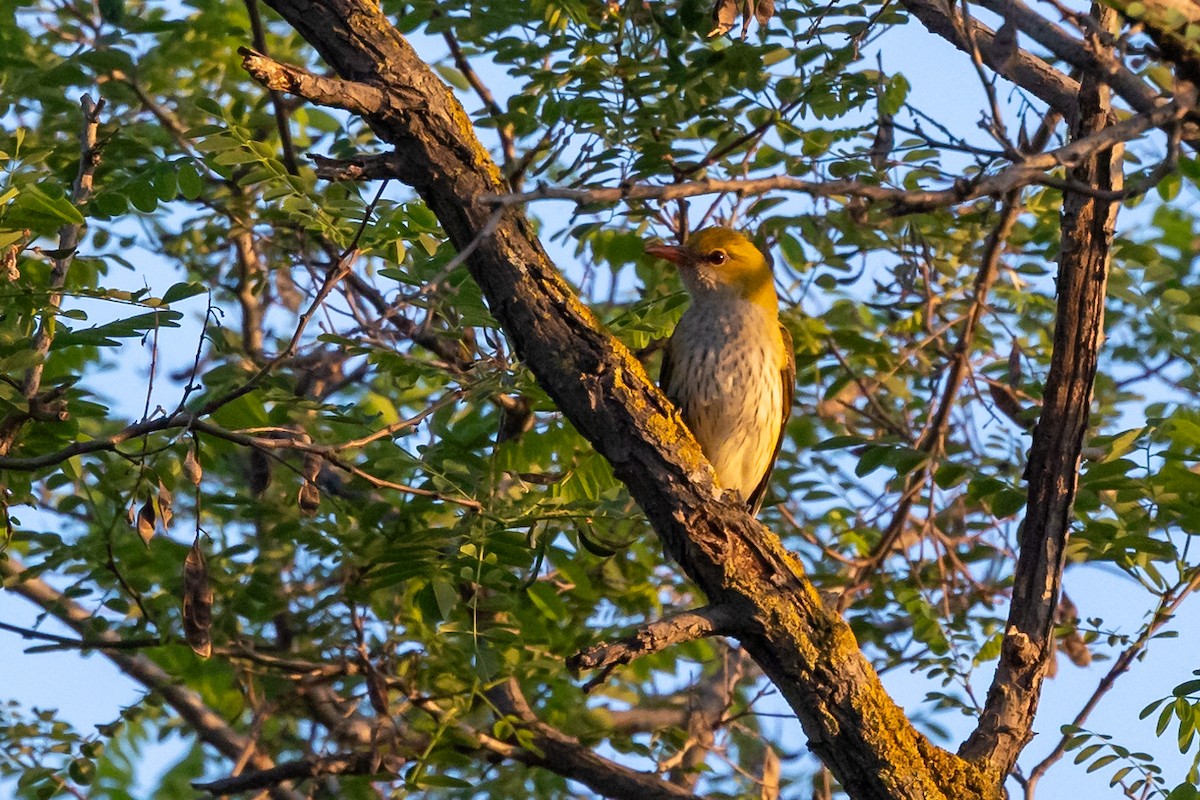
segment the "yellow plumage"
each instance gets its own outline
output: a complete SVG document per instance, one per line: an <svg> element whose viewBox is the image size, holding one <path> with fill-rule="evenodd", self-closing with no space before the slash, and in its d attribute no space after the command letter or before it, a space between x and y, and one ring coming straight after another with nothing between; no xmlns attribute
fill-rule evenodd
<svg viewBox="0 0 1200 800"><path fill-rule="evenodd" d="M728 228L714 227L696 232L684 246L648 246L647 252L677 264L692 301L667 344L660 382L665 393L679 406L684 420L712 464L723 487L738 492L754 514L761 505L769 476L777 456L793 398L795 367L790 337L779 322L777 297L769 262L747 237Z"/></svg>

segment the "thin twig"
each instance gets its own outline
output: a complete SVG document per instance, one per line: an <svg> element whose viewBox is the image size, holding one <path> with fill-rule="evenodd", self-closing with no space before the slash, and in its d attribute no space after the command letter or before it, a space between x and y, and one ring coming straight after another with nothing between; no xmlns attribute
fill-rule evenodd
<svg viewBox="0 0 1200 800"><path fill-rule="evenodd" d="M1163 594L1151 620L1134 642L1121 652L1087 701L1070 724L1075 728L1082 727L1103 698L1113 687L1117 679L1130 669L1135 660L1140 656L1156 633L1171 620L1186 598L1200 588L1200 569L1196 569L1186 582ZM1037 782L1065 753L1072 734L1064 734L1050 753L1034 766L1026 780L1025 797L1031 800Z"/></svg>
<svg viewBox="0 0 1200 800"><path fill-rule="evenodd" d="M299 169L290 129L288 112L282 93L275 89L268 88L268 91L281 144L283 162L289 174L298 175ZM257 0L243 0L248 13L254 46L257 51L264 54L268 53L264 26L261 17Z"/></svg>
<svg viewBox="0 0 1200 800"><path fill-rule="evenodd" d="M891 522L865 563L854 570L849 585L839 600L839 608L844 611L859 591L863 589L890 554L903 533L913 504L936 470L937 459L943 449L950 416L970 365L970 351L974 344L975 331L986 307L988 293L998 273L1004 246L1021 211L1020 192L1015 190L1005 198L998 223L991 231L985 244L983 259L975 280L973 301L955 348L940 400L915 448L927 455L928 459L915 474L909 477Z"/></svg>

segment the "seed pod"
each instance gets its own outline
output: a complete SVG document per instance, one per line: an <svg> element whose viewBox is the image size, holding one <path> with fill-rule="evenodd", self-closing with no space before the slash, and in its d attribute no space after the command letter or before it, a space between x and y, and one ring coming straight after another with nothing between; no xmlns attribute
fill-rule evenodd
<svg viewBox="0 0 1200 800"><path fill-rule="evenodd" d="M712 10L713 27L707 34L707 39L723 35L731 30L738 17L739 8L737 0L717 0Z"/></svg>
<svg viewBox="0 0 1200 800"><path fill-rule="evenodd" d="M203 470L198 459L197 447L188 448L182 467L183 475L195 486L199 486L203 475Z"/></svg>
<svg viewBox="0 0 1200 800"><path fill-rule="evenodd" d="M781 762L773 747L767 746L764 753L762 771L760 796L761 800L778 800L780 788Z"/></svg>
<svg viewBox="0 0 1200 800"><path fill-rule="evenodd" d="M500 395L497 400L501 410L498 430L496 436L496 444L516 439L533 427L534 418L531 406L528 400L520 395Z"/></svg>
<svg viewBox="0 0 1200 800"><path fill-rule="evenodd" d="M148 498L137 512L136 523L137 532L147 546L155 533L157 516L154 507L154 502Z"/></svg>
<svg viewBox="0 0 1200 800"><path fill-rule="evenodd" d="M321 497L320 491L314 483L307 481L301 487L298 494L298 505L302 513L306 516L310 517L315 515L318 511Z"/></svg>
<svg viewBox="0 0 1200 800"><path fill-rule="evenodd" d="M195 653L204 659L211 655L211 637L212 609L214 597L209 581L206 563L197 536L185 559L183 577L183 598L182 607L185 637Z"/></svg>
<svg viewBox="0 0 1200 800"><path fill-rule="evenodd" d="M303 464L302 475L309 482L317 481L316 480L321 471L322 459L319 455L309 453L305 455Z"/></svg>
<svg viewBox="0 0 1200 800"><path fill-rule="evenodd" d="M1007 19L994 35L992 45L993 57L999 71L1004 72L1012 68L1016 63L1019 57L1019 36L1017 27L1011 20Z"/></svg>
<svg viewBox="0 0 1200 800"><path fill-rule="evenodd" d="M367 658L362 659L365 673L368 697L370 703L374 711L381 716L389 715L388 690L386 678Z"/></svg>
<svg viewBox="0 0 1200 800"><path fill-rule="evenodd" d="M876 170L883 170L887 168L895 142L893 118L891 114L880 113L879 117L877 131L869 152L869 158L872 165Z"/></svg>
<svg viewBox="0 0 1200 800"><path fill-rule="evenodd" d="M270 461L264 452L255 447L251 447L249 453L248 474L247 474L250 490L256 496L260 495L270 486L272 469Z"/></svg>
<svg viewBox="0 0 1200 800"><path fill-rule="evenodd" d="M159 479L157 502L159 515L165 533L168 529L173 516L172 506L173 504L173 495Z"/></svg>
<svg viewBox="0 0 1200 800"><path fill-rule="evenodd" d="M758 0L753 9L753 13L754 17L760 26L766 26L774 15L775 11L775 0Z"/></svg>

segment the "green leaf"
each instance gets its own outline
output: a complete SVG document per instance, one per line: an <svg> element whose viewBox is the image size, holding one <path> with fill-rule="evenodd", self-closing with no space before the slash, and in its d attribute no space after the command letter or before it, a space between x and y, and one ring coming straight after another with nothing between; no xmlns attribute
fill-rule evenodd
<svg viewBox="0 0 1200 800"><path fill-rule="evenodd" d="M63 330L56 335L52 346L54 350L81 345L104 347L116 347L119 343L115 339L137 337L156 328L171 328L178 327L178 322L183 315L177 312L164 310L151 312L80 330Z"/></svg>
<svg viewBox="0 0 1200 800"><path fill-rule="evenodd" d="M5 210L3 220L7 228L29 228L38 231L46 232L62 224L82 224L85 220L79 210L65 196L51 197L39 186L29 186L24 188L14 201Z"/></svg>
<svg viewBox="0 0 1200 800"><path fill-rule="evenodd" d="M171 285L161 298L164 304L169 304L187 299L207 292L208 288L202 284L195 282L185 282Z"/></svg>
<svg viewBox="0 0 1200 800"><path fill-rule="evenodd" d="M223 117L224 113L220 105L214 100L208 97L202 96L197 96L193 98L193 102L198 109L211 115L217 117Z"/></svg>
<svg viewBox="0 0 1200 800"><path fill-rule="evenodd" d="M179 165L177 175L178 186L181 194L186 200L195 200L203 193L204 183L195 165L188 160Z"/></svg>
<svg viewBox="0 0 1200 800"><path fill-rule="evenodd" d="M442 579L436 577L431 583L433 592L441 619L446 620L450 618L459 601L459 596L453 585Z"/></svg>

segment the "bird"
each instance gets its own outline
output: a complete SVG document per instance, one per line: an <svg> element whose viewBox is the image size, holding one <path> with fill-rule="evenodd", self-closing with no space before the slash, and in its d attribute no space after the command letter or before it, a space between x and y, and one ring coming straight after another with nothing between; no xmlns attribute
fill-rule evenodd
<svg viewBox="0 0 1200 800"><path fill-rule="evenodd" d="M795 363L791 336L779 320L778 301L770 262L745 234L726 227L709 227L693 233L682 246L654 244L645 247L648 254L675 264L692 301L665 345L659 386L676 406L712 466L723 489L736 491L752 515L758 514L780 448L794 395Z"/></svg>

